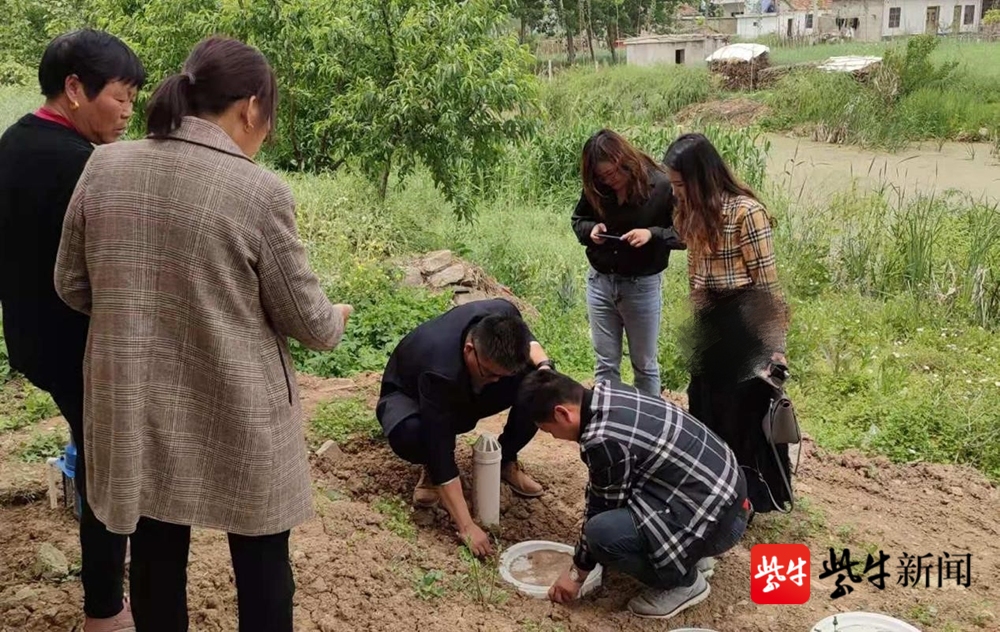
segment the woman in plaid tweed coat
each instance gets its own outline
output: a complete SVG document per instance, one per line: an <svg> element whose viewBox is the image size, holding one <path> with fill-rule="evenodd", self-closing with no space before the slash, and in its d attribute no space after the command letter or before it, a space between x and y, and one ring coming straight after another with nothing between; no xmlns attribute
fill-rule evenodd
<svg viewBox="0 0 1000 632"><path fill-rule="evenodd" d="M291 632L294 585L288 558L288 531L312 516L312 490L297 387L287 340L290 336L315 349L331 349L339 343L351 308L330 303L309 265L295 226L294 200L287 183L252 161L275 121L277 92L275 75L261 52L233 39L211 38L194 48L181 73L166 78L155 91L147 111L148 139L98 147L86 166L67 210L55 275L56 290L68 305L92 317L84 364L84 436L88 453L87 490L95 514L114 532L132 536L130 586L134 619L139 630L187 630L186 565L192 525L228 532L239 603L240 631Z"/></svg>

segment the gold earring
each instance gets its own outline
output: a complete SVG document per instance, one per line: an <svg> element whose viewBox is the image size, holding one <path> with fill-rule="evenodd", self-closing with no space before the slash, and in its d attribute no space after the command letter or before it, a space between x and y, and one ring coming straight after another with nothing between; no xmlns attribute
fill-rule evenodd
<svg viewBox="0 0 1000 632"><path fill-rule="evenodd" d="M79 108L79 103L75 101L73 101L70 106L70 109L75 111L76 110Z"/></svg>

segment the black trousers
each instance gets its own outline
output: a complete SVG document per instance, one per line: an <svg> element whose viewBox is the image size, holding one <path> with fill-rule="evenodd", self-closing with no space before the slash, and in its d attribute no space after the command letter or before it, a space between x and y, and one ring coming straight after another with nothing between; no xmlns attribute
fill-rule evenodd
<svg viewBox="0 0 1000 632"><path fill-rule="evenodd" d="M404 419L395 426L388 436L390 447L397 456L413 464L427 465L427 453L423 441L424 432L421 418L415 414ZM501 447L501 464L516 462L518 454L531 440L537 432L537 426L531 422L527 422L523 416L509 417L498 440Z"/></svg>
<svg viewBox="0 0 1000 632"><path fill-rule="evenodd" d="M81 577L84 591L84 610L86 615L93 618L108 618L117 615L123 608L125 561L128 537L112 533L93 514L86 495L86 461L83 432L83 381L82 374L55 379L48 390L68 423L77 452L75 482L82 498L80 525L80 538L82 557Z"/></svg>
<svg viewBox="0 0 1000 632"><path fill-rule="evenodd" d="M419 414L419 404L402 393L395 393L381 399L378 404L379 417L385 427L385 420L390 420L394 425L387 437L390 447L397 456L413 464L426 465L428 452L424 442L428 432ZM501 460L504 464L517 461L518 453L532 440L538 430L537 426L517 411L515 407L510 410L502 432L498 440L501 447ZM482 418L500 412L510 405L512 395L490 393L482 409Z"/></svg>
<svg viewBox="0 0 1000 632"><path fill-rule="evenodd" d="M688 389L690 413L717 435L732 449L746 477L748 495L756 513L767 513L785 508L785 503L792 501L786 487L785 475L791 476L788 444L777 445L778 459L763 433L761 422L770 405L771 387L761 379L752 379L737 383L732 380L721 380L703 376L692 376Z"/></svg>
<svg viewBox="0 0 1000 632"><path fill-rule="evenodd" d="M187 595L187 568L191 527L171 524L142 517L132 538L132 556L130 574L130 589L132 610L137 632L186 632L188 628ZM288 551L289 531L274 535L251 537L229 534L229 543L236 583L239 615L239 632L293 632L293 599L295 587Z"/></svg>

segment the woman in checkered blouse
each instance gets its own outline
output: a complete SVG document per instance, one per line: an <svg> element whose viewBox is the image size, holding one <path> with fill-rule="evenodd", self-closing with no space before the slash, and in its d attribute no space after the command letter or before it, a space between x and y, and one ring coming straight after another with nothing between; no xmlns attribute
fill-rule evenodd
<svg viewBox="0 0 1000 632"><path fill-rule="evenodd" d="M789 472L788 445L778 445L780 464L764 436L761 423L770 403L771 385L758 377L773 364L785 365L785 339L788 323L787 307L777 280L771 217L750 188L736 179L712 143L703 134L686 134L677 138L667 151L663 161L678 201L673 224L689 249L688 266L694 322L688 337L691 378L688 390L690 412L729 444L747 475L748 494L757 513L782 509L789 498L782 472Z"/></svg>

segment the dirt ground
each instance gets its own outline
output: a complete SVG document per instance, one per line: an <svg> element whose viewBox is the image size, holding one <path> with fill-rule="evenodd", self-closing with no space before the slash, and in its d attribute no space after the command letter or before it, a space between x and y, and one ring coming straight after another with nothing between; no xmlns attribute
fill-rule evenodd
<svg viewBox="0 0 1000 632"><path fill-rule="evenodd" d="M830 613L863 610L891 614L927 631L1000 630L1000 493L977 473L967 468L923 464L897 465L855 454L830 455L805 440L796 486L801 501L792 515L760 515L741 544L720 558L709 600L669 621L640 621L622 610L639 586L627 578L608 572L598 591L569 607L519 596L486 569L477 569L459 554L459 546L442 510L410 511L408 501L419 470L395 458L382 441L362 437L345 445L339 458L313 457L317 517L292 533L292 557L296 580L296 630L331 632L399 630L443 631L667 631L688 626L727 632L806 631ZM76 630L80 622L81 586L74 573L60 580L38 580L33 569L40 545L48 542L66 554L72 566L80 561L74 521L66 510L51 510L43 495L43 465L17 469L22 493L7 493L0 513L0 632ZM527 539L549 539L573 544L579 527L586 473L574 446L539 434L521 456L526 468L547 487L543 498L521 500L503 490L500 540L504 546ZM192 631L235 631L235 596L225 537L219 533L196 531L191 550L188 595ZM750 601L750 546L762 542L804 542L811 548L812 588L810 602L800 606L758 606ZM930 588L905 587L896 583L901 555L938 555L972 553L970 587L937 587L936 572ZM818 580L830 548L849 548L863 571L866 552L881 549L891 557L885 568L891 575L882 591L864 581L843 598L831 599L837 576ZM328 398L361 396L373 402L378 376L364 376L356 381L301 378L306 410ZM460 466L471 473L471 441L480 431L500 432L503 417L484 420L473 434L459 439ZM0 460L10 461L13 447L30 429L0 441Z"/></svg>
<svg viewBox="0 0 1000 632"><path fill-rule="evenodd" d="M767 113L768 109L766 105L758 101L741 97L737 97L729 99L692 104L680 111L677 115L677 119L681 124L698 123L726 123L733 126L744 127L750 126Z"/></svg>

